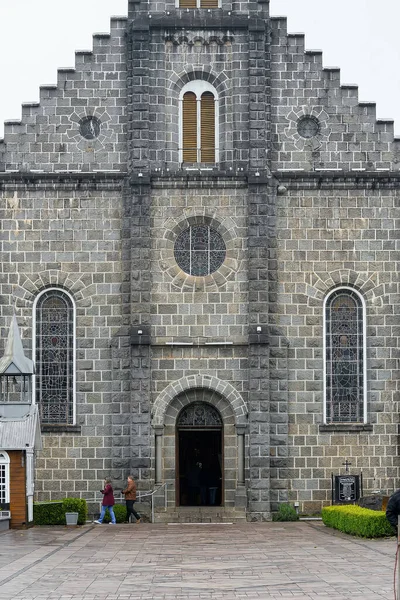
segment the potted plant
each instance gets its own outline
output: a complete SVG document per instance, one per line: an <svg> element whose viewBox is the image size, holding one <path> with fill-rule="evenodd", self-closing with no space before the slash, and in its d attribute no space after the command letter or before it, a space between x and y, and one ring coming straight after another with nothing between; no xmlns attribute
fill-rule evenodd
<svg viewBox="0 0 400 600"><path fill-rule="evenodd" d="M74 525L76 526L78 522L78 518L79 514L78 512L66 512L65 515L66 521L66 525Z"/></svg>

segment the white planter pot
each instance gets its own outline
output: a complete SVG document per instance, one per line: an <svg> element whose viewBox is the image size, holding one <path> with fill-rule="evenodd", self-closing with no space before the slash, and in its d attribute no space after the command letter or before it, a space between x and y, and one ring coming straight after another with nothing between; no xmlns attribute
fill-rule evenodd
<svg viewBox="0 0 400 600"><path fill-rule="evenodd" d="M69 512L65 513L66 521L66 525L77 525L78 521L78 516L79 516L78 512Z"/></svg>

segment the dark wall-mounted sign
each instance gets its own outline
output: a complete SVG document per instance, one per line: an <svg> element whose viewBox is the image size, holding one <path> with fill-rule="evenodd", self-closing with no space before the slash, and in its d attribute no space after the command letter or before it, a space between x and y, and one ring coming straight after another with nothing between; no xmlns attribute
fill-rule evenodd
<svg viewBox="0 0 400 600"><path fill-rule="evenodd" d="M360 479L359 475L338 475L334 477L334 503L341 503L354 502L360 499Z"/></svg>

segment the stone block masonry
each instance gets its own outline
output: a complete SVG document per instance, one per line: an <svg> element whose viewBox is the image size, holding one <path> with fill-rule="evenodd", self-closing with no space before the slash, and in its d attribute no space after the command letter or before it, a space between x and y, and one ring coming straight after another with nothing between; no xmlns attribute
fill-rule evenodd
<svg viewBox="0 0 400 600"><path fill-rule="evenodd" d="M72 495L94 501L102 479L110 474L118 488L132 472L142 492L168 482L167 507L178 518L180 481L185 475L177 463L178 415L194 401L220 417L221 508L247 510L248 520L268 520L282 502L298 502L302 512L315 513L331 500L331 473L340 474L347 458L354 473L363 474L364 492L380 489L387 494L399 486L398 440L399 410L399 268L400 140L393 138L393 123L376 120L374 103L359 102L357 86L341 84L339 69L324 69L322 52L306 51L304 35L287 33L285 18L268 18L268 3L222 1L220 8L179 9L172 1L128 2L128 19L112 18L110 34L94 35L92 51L77 51L74 69L59 69L57 85L41 87L40 102L23 105L21 121L6 123L4 141L0 142L0 317L0 350L14 309L27 355L33 351L35 301L42 291L55 288L68 292L74 305L75 423L43 426L44 447L36 461L36 495L41 501ZM362 422L328 422L325 404L327 373L325 302L331 293L343 287L360 297L366 353L362 356L366 394ZM203 144L201 101L203 90L213 90L215 120L206 126L215 128L215 163L182 163L183 127L182 96L191 85L200 90L191 124L198 143ZM177 260L177 239L200 226L221 241L222 262L199 277ZM211 252L206 234L183 252Z"/></svg>

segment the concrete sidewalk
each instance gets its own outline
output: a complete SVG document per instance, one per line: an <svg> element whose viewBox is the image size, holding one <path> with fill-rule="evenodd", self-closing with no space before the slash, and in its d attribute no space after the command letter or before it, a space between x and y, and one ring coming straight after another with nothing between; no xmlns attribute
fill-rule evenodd
<svg viewBox="0 0 400 600"><path fill-rule="evenodd" d="M393 574L396 546L395 538L371 541L353 538L325 528L320 522L301 522L228 525L94 525L70 529L58 527L0 533L0 600L76 600L221 599L254 598L288 600L320 599L361 600L384 599L393 600Z"/></svg>

